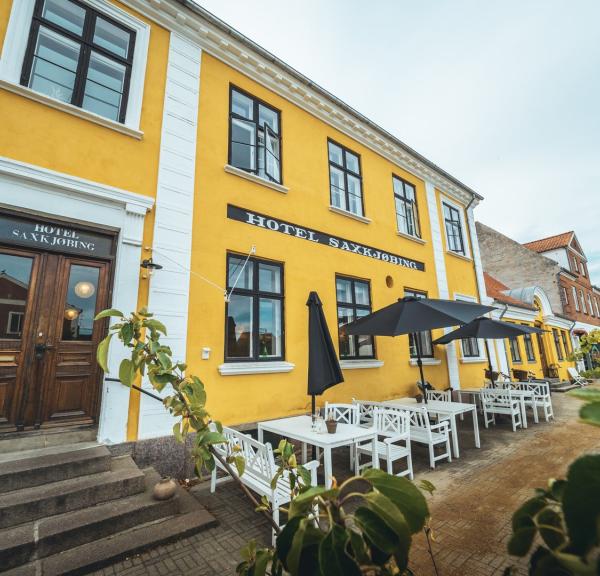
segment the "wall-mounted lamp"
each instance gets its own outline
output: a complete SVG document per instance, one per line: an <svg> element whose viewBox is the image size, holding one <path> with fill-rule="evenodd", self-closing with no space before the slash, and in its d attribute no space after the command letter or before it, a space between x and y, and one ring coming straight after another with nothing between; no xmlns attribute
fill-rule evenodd
<svg viewBox="0 0 600 576"><path fill-rule="evenodd" d="M141 264L140 267L147 271L149 276L153 275L154 271L159 270L163 268L163 266L154 262L152 258L148 258L150 259L144 259Z"/></svg>

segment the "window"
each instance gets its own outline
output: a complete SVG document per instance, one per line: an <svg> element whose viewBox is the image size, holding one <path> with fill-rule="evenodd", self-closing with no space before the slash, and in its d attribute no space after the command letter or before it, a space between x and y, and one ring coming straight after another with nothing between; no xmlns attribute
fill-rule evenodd
<svg viewBox="0 0 600 576"><path fill-rule="evenodd" d="M568 307L569 303L568 293L567 289L563 286L562 285L561 289L563 304Z"/></svg>
<svg viewBox="0 0 600 576"><path fill-rule="evenodd" d="M21 76L21 84L56 99L76 106L112 120L124 123L126 112L136 33L88 6L72 0L36 0L30 34Z"/></svg>
<svg viewBox="0 0 600 576"><path fill-rule="evenodd" d="M553 335L553 337L557 354L557 357L559 361L563 361L564 357L558 330L554 328L552 329Z"/></svg>
<svg viewBox="0 0 600 576"><path fill-rule="evenodd" d="M411 184L393 175L393 186L396 215L398 231L408 235L420 238L421 236L419 224L415 187Z"/></svg>
<svg viewBox="0 0 600 576"><path fill-rule="evenodd" d="M532 338L531 334L524 334L523 338L525 347L526 357L529 362L535 362L535 356Z"/></svg>
<svg viewBox="0 0 600 576"><path fill-rule="evenodd" d="M595 299L596 309L596 314L600 319L600 299L596 297Z"/></svg>
<svg viewBox="0 0 600 576"><path fill-rule="evenodd" d="M6 330L6 334L21 336L24 314L23 312L8 311L8 318Z"/></svg>
<svg viewBox="0 0 600 576"><path fill-rule="evenodd" d="M561 334L564 351L567 356L570 352L570 348L568 344L568 339L567 334L565 331L561 331Z"/></svg>
<svg viewBox="0 0 600 576"><path fill-rule="evenodd" d="M409 352L411 358L417 358L417 342L420 346L422 357L426 357L433 358L434 356L431 331L423 331L421 332L409 334ZM427 293L404 289L404 297L427 298Z"/></svg>
<svg viewBox="0 0 600 576"><path fill-rule="evenodd" d="M479 357L480 355L478 340L477 338L469 338L461 340L462 349L463 357Z"/></svg>
<svg viewBox="0 0 600 576"><path fill-rule="evenodd" d="M330 181L330 197L332 206L350 212L359 216L364 216L364 212L362 192L362 180L360 162L360 157L356 154L328 139L328 150Z"/></svg>
<svg viewBox="0 0 600 576"><path fill-rule="evenodd" d="M375 352L373 336L347 335L342 326L371 313L370 288L369 282L341 276L336 276L336 294L339 337L339 353L341 359L354 359L375 358Z"/></svg>
<svg viewBox="0 0 600 576"><path fill-rule="evenodd" d="M229 164L245 171L253 173L262 178L278 183L282 183L281 172L281 130L280 112L257 99L236 88L231 87L230 100L230 131Z"/></svg>
<svg viewBox="0 0 600 576"><path fill-rule="evenodd" d="M581 261L580 266L581 273L585 278L586 276L586 265L584 261Z"/></svg>
<svg viewBox="0 0 600 576"><path fill-rule="evenodd" d="M580 309L578 297L576 288L573 285L572 287L572 291L573 299L575 306L576 311L580 311Z"/></svg>
<svg viewBox="0 0 600 576"><path fill-rule="evenodd" d="M591 316L595 316L594 311L594 309L591 294L589 293L587 294L588 300L588 306L589 312Z"/></svg>
<svg viewBox="0 0 600 576"><path fill-rule="evenodd" d="M229 254L227 258L227 288L233 289L230 301L226 306L226 324L225 361L259 361L282 360L284 355L283 278L283 264L251 258L244 267L245 257Z"/></svg>
<svg viewBox="0 0 600 576"><path fill-rule="evenodd" d="M589 313L587 311L585 299L584 295L583 290L580 289L579 294L580 292L581 306L582 310L584 314L585 314Z"/></svg>
<svg viewBox="0 0 600 576"><path fill-rule="evenodd" d="M462 229L461 219L459 210L443 202L443 209L447 241L449 250L462 255L466 255Z"/></svg>
<svg viewBox="0 0 600 576"><path fill-rule="evenodd" d="M573 271L577 273L579 272L578 264L578 260L574 257L572 257L573 267Z"/></svg>
<svg viewBox="0 0 600 576"><path fill-rule="evenodd" d="M522 362L520 350L517 339L512 337L509 342L511 357L513 363L520 363Z"/></svg>

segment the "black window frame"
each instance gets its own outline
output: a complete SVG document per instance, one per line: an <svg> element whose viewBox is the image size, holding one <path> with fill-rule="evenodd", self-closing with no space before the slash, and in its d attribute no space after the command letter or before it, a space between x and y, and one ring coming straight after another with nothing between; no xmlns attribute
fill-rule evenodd
<svg viewBox="0 0 600 576"><path fill-rule="evenodd" d="M527 361L531 363L536 361L535 352L533 344L533 339L531 333L527 333L523 335L523 337L525 350Z"/></svg>
<svg viewBox="0 0 600 576"><path fill-rule="evenodd" d="M409 236L420 239L422 238L421 234L420 219L417 198L417 190L415 185L400 177L395 174L392 174L392 180L394 199L394 207L396 215L396 224L398 231ZM411 212L413 216L414 222L415 233L406 232L402 231L398 225L399 214L396 208L396 199L397 199L404 204L406 210L407 205L411 208ZM413 190L414 194L414 201L406 197L406 186L410 186ZM402 190L403 195L401 196L396 192L395 181L401 182Z"/></svg>
<svg viewBox="0 0 600 576"><path fill-rule="evenodd" d="M45 0L36 0L20 80L21 85L29 88L35 54L35 49L40 27L43 26L64 37L79 44L80 48L72 96L69 104L111 120L112 119L82 107L92 50L113 61L125 66L125 73L118 117L118 123L125 124L129 97L134 54L135 52L136 32L102 12L77 0L68 0L85 10L85 17L81 36L62 27L58 24L42 17ZM129 50L126 58L117 55L101 46L94 44L93 40L96 22L98 17L128 33L130 37Z"/></svg>
<svg viewBox="0 0 600 576"><path fill-rule="evenodd" d="M343 327L339 323L339 308L349 308L353 309L355 318L358 318L356 310L365 310L370 313L372 310L371 284L369 279L358 278L341 274L335 274L336 306L336 316L338 327L338 347L340 360L371 360L377 358L375 336L369 335L373 352L372 355L358 355L359 346L358 339L367 335L348 335L347 337L353 339L354 343L355 355L341 355L341 338L343 334ZM337 284L338 280L343 280L351 283L352 302L340 302L337 298ZM366 284L368 291L369 303L368 305L356 303L355 283Z"/></svg>
<svg viewBox="0 0 600 576"><path fill-rule="evenodd" d="M557 357L559 361L564 361L564 354L562 348L559 334L559 330L555 328L552 329L552 330L555 347L557 353Z"/></svg>
<svg viewBox="0 0 600 576"><path fill-rule="evenodd" d="M465 256L466 256L466 246L463 234L462 216L459 210L454 206L442 200L442 208L444 212L444 219L448 251ZM458 237L460 244L460 251L450 246L456 242L451 242L451 238L455 239ZM450 220L446 215L444 208L447 208L450 213ZM454 231L451 234L449 227ZM453 219L455 214L456 214L457 219ZM458 230L458 234L456 234L456 230Z"/></svg>
<svg viewBox="0 0 600 576"><path fill-rule="evenodd" d="M479 342L477 338L473 337L461 339L461 344L462 354L464 358L479 358L480 356Z"/></svg>
<svg viewBox="0 0 600 576"><path fill-rule="evenodd" d="M509 338L509 345L512 363L515 364L522 364L522 358L520 348L518 344L517 338Z"/></svg>
<svg viewBox="0 0 600 576"><path fill-rule="evenodd" d="M560 332L564 350L565 354L565 356L568 356L571 352L571 350L568 344L568 341L567 332L563 330L560 331Z"/></svg>
<svg viewBox="0 0 600 576"><path fill-rule="evenodd" d="M415 335L420 334L421 346L421 358L435 358L435 352L431 330L422 331L408 334L409 350L409 357L415 360L418 356L416 352L417 345L415 341ZM414 297L418 298L420 297L427 298L427 292L404 287L404 297ZM431 352L424 353L423 339L427 340L428 344L427 345ZM412 353L414 349L416 353Z"/></svg>
<svg viewBox="0 0 600 576"><path fill-rule="evenodd" d="M228 356L228 330L229 326L228 319L229 301L225 306L225 320L224 363L253 362L272 362L283 361L285 357L285 298L284 263L261 258L249 257L248 263L252 262L253 266L252 272L253 278L252 283L253 289L240 288L236 286L231 295L252 296L252 312L253 316L252 329L252 356L242 357L234 357ZM281 356L260 357L260 335L259 331L260 323L260 298L277 299L281 301ZM259 264L279 267L280 271L280 293L262 291L259 287ZM246 255L228 251L226 255L226 286L229 291L230 265L231 258L236 258L242 260L246 260Z"/></svg>
<svg viewBox="0 0 600 576"><path fill-rule="evenodd" d="M253 174L258 177L277 184L283 185L283 157L282 134L282 116L281 111L272 105L234 84L230 82L229 89L229 107L228 164L240 170ZM254 146L256 151L256 165L255 169L250 169L238 166L232 163L232 150L233 122L234 118L255 125L255 142ZM278 140L279 144L279 181L268 174L266 169L267 165L266 156L267 152L266 139L266 131L274 133ZM233 95L234 91L250 99L253 104L253 121L233 112ZM259 122L259 106L263 106L277 115L278 123L278 132L276 135L266 122L261 128ZM259 164L258 159L260 151L259 144L259 129L264 130L264 157L265 177L259 175Z"/></svg>
<svg viewBox="0 0 600 576"><path fill-rule="evenodd" d="M327 138L327 152L329 176L330 205L345 212L364 218L365 217L364 194L364 188L362 174L362 160L360 154L344 146L335 140ZM346 208L339 208L333 204L333 199L331 177L331 169L332 165L343 173L344 177L344 192ZM360 190L361 212L360 214L353 212L349 209L350 206L348 184L348 174L358 179L360 183ZM340 165L330 159L329 147L330 143L342 149L342 155L343 165ZM359 174L346 167L346 154L349 153L358 158Z"/></svg>

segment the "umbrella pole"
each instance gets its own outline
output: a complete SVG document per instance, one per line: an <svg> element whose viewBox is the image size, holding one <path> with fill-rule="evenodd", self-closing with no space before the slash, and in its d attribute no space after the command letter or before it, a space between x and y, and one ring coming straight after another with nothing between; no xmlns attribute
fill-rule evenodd
<svg viewBox="0 0 600 576"><path fill-rule="evenodd" d="M312 423L314 424L315 420L316 406L316 398L314 394L312 394L311 397L311 413ZM312 449L312 460L316 460L316 448L313 444Z"/></svg>
<svg viewBox="0 0 600 576"><path fill-rule="evenodd" d="M416 341L417 359L417 364L419 368L421 385L421 389L423 396L424 402L426 405L427 401L425 382L423 370L421 352L420 337L419 333L414 333L415 343Z"/></svg>
<svg viewBox="0 0 600 576"><path fill-rule="evenodd" d="M491 356L489 348L488 340L486 339L484 340L488 361L488 365L490 373L491 387L494 388L495 386L494 376L491 359Z"/></svg>

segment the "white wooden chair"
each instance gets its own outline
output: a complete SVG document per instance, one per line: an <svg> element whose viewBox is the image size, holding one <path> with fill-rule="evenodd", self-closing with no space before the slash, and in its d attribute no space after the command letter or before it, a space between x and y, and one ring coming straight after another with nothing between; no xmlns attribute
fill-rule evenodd
<svg viewBox="0 0 600 576"><path fill-rule="evenodd" d="M525 390L533 392L533 398L531 399L525 398L525 406L532 409L535 423L539 423L538 408L542 408L546 422L548 422L550 418L554 419L554 416L549 384L542 382L522 382L518 384L519 389Z"/></svg>
<svg viewBox="0 0 600 576"><path fill-rule="evenodd" d="M574 384L581 386L587 386L590 382L580 374L576 368L572 367L568 367L567 372Z"/></svg>
<svg viewBox="0 0 600 576"><path fill-rule="evenodd" d="M512 395L511 390L499 389L482 389L481 394L481 398L483 410L485 427L487 428L490 423L495 423L495 414L507 415L511 417L513 431L516 431L517 426L522 427L522 418L520 400L516 397Z"/></svg>
<svg viewBox="0 0 600 576"><path fill-rule="evenodd" d="M386 460L388 473L393 475L393 463L398 460L406 458L407 464L406 469L399 472L396 476L408 476L413 480L413 475L410 440L410 415L405 411L396 409L375 407L373 413L373 427L377 430L378 438L376 442L377 458ZM356 445L355 474L359 474L362 468L371 465L373 446L372 440ZM369 463L360 466L360 454L369 455ZM378 437L384 437L383 441Z"/></svg>
<svg viewBox="0 0 600 576"><path fill-rule="evenodd" d="M373 426L374 414L375 409L380 408L389 408L389 406L383 403L374 401L368 401L358 400L353 397L352 403L358 407L358 424L362 426Z"/></svg>
<svg viewBox="0 0 600 576"><path fill-rule="evenodd" d="M239 478L242 483L261 496L266 496L270 503L273 511L272 516L274 521L279 525L279 510L281 506L289 503L291 499L289 480L289 474L285 474L279 479L275 488L271 488L271 482L277 471L277 466L270 443L262 443L245 434L233 429L224 427L223 434L228 440L229 448L223 444L215 444L214 448L224 460L231 454L244 456L245 462L245 471ZM317 486L317 469L320 464L316 461L311 461L303 465L311 472L311 486ZM217 459L216 466L211 475L211 492L215 491L217 483L217 467L226 470ZM275 530L272 534L272 543L275 544ZM237 475L237 468L232 464L233 471ZM229 479L224 477L221 481ZM232 452L235 446L236 451Z"/></svg>
<svg viewBox="0 0 600 576"><path fill-rule="evenodd" d="M451 402L452 400L452 390L426 390L426 396L427 400Z"/></svg>
<svg viewBox="0 0 600 576"><path fill-rule="evenodd" d="M359 424L359 406L353 403L331 403L325 402L324 415L325 420L332 418L339 423L357 425ZM355 445L350 446L350 469L354 469L355 449ZM319 451L317 448L317 455L319 458Z"/></svg>
<svg viewBox="0 0 600 576"><path fill-rule="evenodd" d="M411 442L416 442L428 445L430 461L430 467L435 469L435 462L442 459L447 459L450 463L452 460L450 442L450 424L448 420L443 420L436 424L432 424L426 407L424 406L416 410L409 410L410 420L410 438ZM445 452L436 457L434 448L437 446L445 446Z"/></svg>

